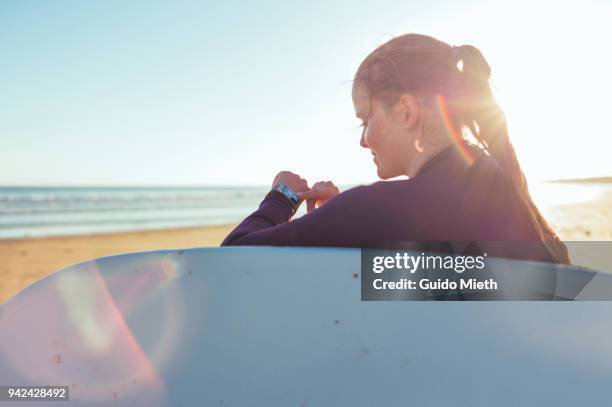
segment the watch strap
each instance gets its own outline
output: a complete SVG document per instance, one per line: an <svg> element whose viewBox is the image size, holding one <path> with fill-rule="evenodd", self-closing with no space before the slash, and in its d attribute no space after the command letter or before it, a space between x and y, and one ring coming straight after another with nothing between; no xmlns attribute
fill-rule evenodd
<svg viewBox="0 0 612 407"><path fill-rule="evenodd" d="M282 194L290 203L293 209L292 215L296 212L300 202L300 200L296 193L286 184L280 183L273 187L271 192L276 191Z"/></svg>

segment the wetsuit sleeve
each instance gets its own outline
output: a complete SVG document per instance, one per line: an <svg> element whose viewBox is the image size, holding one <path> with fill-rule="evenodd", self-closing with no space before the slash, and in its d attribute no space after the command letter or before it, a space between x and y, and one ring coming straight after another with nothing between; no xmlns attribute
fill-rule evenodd
<svg viewBox="0 0 612 407"><path fill-rule="evenodd" d="M222 246L233 245L311 246L359 247L365 235L366 222L370 223L374 222L370 199L367 199L368 191L366 186L360 186L346 191L337 195L328 201L321 207L299 218L289 221L291 214L291 205L282 194L269 194L261 203L259 209L250 215L233 230L223 241Z"/></svg>

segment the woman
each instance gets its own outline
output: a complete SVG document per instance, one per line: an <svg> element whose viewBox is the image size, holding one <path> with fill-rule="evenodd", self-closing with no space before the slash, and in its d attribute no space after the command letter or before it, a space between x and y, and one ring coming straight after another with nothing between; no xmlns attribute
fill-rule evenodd
<svg viewBox="0 0 612 407"><path fill-rule="evenodd" d="M516 249L517 245L506 244L507 252L494 254L503 257L569 263L567 249L537 209L529 194L526 181L509 138L505 117L492 94L489 82L490 68L479 50L470 45L452 46L428 36L407 34L392 39L375 50L360 64L354 79L352 94L356 115L364 123L360 144L372 152L378 175L383 180L402 175L410 179L375 183L340 192L332 182L318 182L310 188L305 180L290 172L280 172L273 181L273 188L256 211L227 236L222 245L270 245L359 247L372 243L399 241L454 241L473 242L510 241L537 242ZM289 221L303 199L307 202L308 213L300 218Z"/></svg>

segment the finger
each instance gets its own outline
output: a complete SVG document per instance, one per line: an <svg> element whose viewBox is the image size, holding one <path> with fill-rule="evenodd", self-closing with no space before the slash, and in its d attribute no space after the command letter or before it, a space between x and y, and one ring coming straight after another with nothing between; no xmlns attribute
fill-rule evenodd
<svg viewBox="0 0 612 407"><path fill-rule="evenodd" d="M319 198L323 196L325 196L325 190L318 188L313 187L304 191L298 192L296 192L296 195L301 199L312 199Z"/></svg>
<svg viewBox="0 0 612 407"><path fill-rule="evenodd" d="M312 189L309 191L310 197L309 195L310 198L327 199L331 198L337 195L338 195L338 188L334 187L326 187L322 188Z"/></svg>
<svg viewBox="0 0 612 407"><path fill-rule="evenodd" d="M308 199L307 202L307 213L309 213L313 210L315 209L316 205L316 199Z"/></svg>
<svg viewBox="0 0 612 407"><path fill-rule="evenodd" d="M295 194L301 199L317 199L326 196L326 194L324 190L318 189L313 189L315 188L307 190L306 191L298 192Z"/></svg>

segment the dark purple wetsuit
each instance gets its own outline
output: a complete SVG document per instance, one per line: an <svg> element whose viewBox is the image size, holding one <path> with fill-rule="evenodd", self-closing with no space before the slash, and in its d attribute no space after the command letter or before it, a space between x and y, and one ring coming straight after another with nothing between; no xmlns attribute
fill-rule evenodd
<svg viewBox="0 0 612 407"><path fill-rule="evenodd" d="M292 208L287 198L277 192L269 193L256 211L249 216L226 237L221 245L323 246L360 247L378 242L407 241L427 242L450 241L538 241L539 237L529 218L526 205L522 202L510 181L494 159L475 147L467 147L475 159L470 167L463 153L456 146L450 146L431 158L414 177L406 180L376 182L370 185L355 187L337 195L321 207L290 222ZM502 257L551 261L547 252L536 248L537 244L531 243L519 249L507 247L507 253L497 253Z"/></svg>

